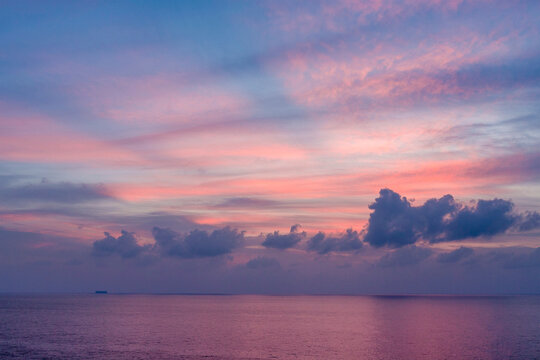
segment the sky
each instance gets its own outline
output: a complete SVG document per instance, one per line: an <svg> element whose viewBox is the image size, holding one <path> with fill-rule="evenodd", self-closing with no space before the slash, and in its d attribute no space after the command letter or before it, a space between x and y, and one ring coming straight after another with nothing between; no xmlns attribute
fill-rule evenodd
<svg viewBox="0 0 540 360"><path fill-rule="evenodd" d="M395 0L337 1L0 1L0 292L85 292L104 289L117 292L317 294L483 294L540 293L540 1Z"/></svg>

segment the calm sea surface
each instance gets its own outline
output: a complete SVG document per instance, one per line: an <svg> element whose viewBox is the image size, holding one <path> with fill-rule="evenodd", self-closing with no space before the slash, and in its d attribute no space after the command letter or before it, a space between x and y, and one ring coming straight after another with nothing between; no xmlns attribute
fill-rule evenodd
<svg viewBox="0 0 540 360"><path fill-rule="evenodd" d="M203 296L159 295L93 295L0 295L0 358L49 359L335 359L540 359L540 297L380 297L358 296Z"/></svg>

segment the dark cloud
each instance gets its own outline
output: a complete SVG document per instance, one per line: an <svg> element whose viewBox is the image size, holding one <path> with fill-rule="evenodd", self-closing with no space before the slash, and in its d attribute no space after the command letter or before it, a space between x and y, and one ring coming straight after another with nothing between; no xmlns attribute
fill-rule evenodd
<svg viewBox="0 0 540 360"><path fill-rule="evenodd" d="M414 245L411 245L395 250L383 256L377 263L378 266L383 267L395 267L410 266L415 265L425 260L432 254L432 250L428 249L429 248L418 247Z"/></svg>
<svg viewBox="0 0 540 360"><path fill-rule="evenodd" d="M319 232L308 241L307 245L307 249L311 251L315 251L320 254L326 254L332 252L346 252L357 251L362 248L363 245L358 232L348 228L345 233L340 236L326 236L323 232Z"/></svg>
<svg viewBox="0 0 540 360"><path fill-rule="evenodd" d="M340 263L329 257L314 258L301 251L282 252L274 259L264 256L265 250L247 249L244 254L254 254L238 266L227 262L227 256L198 258L188 261L173 261L169 258L160 257L159 248L155 245L132 258L123 259L118 252L97 259L92 257L91 249L82 239L64 238L58 236L4 229L0 227L0 291L20 292L26 291L91 292L97 289L106 289L112 292L179 292L305 294L428 293L497 294L520 293L540 293L538 281L540 274L540 249L523 247L475 248L473 254L459 261L442 265L428 248L413 245L395 249L367 249L354 257L348 257L352 263ZM381 253L380 263L372 264L371 257ZM142 266L151 263L152 269ZM465 269L468 276L462 276Z"/></svg>
<svg viewBox="0 0 540 360"><path fill-rule="evenodd" d="M520 224L519 222L518 230L521 231L528 231L533 230L540 227L540 214L536 212L527 212L523 214L522 213Z"/></svg>
<svg viewBox="0 0 540 360"><path fill-rule="evenodd" d="M465 247L461 247L453 251L445 253L443 253L437 256L437 260L438 262L447 263L455 263L461 260L471 256L474 252L474 250L470 248Z"/></svg>
<svg viewBox="0 0 540 360"><path fill-rule="evenodd" d="M105 238L94 242L93 245L93 254L97 256L103 256L118 255L124 258L134 258L151 249L149 245L139 245L133 233L122 230L120 236L116 238L112 236L107 232L105 232Z"/></svg>
<svg viewBox="0 0 540 360"><path fill-rule="evenodd" d="M408 199L389 189L382 189L378 198L368 207L374 211L370 215L367 232L363 240L376 247L386 246L393 247L399 247L415 243L421 239L433 243L449 241L454 241L483 236L488 237L514 229L519 231L530 230L539 226L538 216L537 212L520 214L513 211L514 204L510 201L500 199L486 200L478 200L475 205L468 206L455 201L451 195L446 195L438 199L430 199L420 206L413 206Z"/></svg>
<svg viewBox="0 0 540 360"><path fill-rule="evenodd" d="M458 208L452 220L444 224L446 228L441 230L446 230L446 237L443 233L438 237L433 238L432 242L458 240L467 238L483 236L491 236L499 233L503 233L517 223L518 217L512 211L514 206L512 202L500 199L492 200L479 200L475 207L464 207Z"/></svg>
<svg viewBox="0 0 540 360"><path fill-rule="evenodd" d="M163 254L167 256L175 256L183 258L190 258L213 257L229 253L243 243L244 239L244 233L227 227L209 232L201 230L194 230L185 235L166 228L153 227L152 233L156 242L156 248Z"/></svg>
<svg viewBox="0 0 540 360"><path fill-rule="evenodd" d="M24 201L37 202L65 203L69 204L74 203L80 203L98 200L111 199L111 197L107 192L103 185L87 184L79 184L67 182L56 183L52 183L45 179L36 184L14 185L6 186L0 189L0 198L5 201L16 202Z"/></svg>
<svg viewBox="0 0 540 360"><path fill-rule="evenodd" d="M380 196L368 208L374 211L370 215L367 231L364 240L373 246L380 247L386 245L396 247L402 246L416 242L419 236L415 228L416 220L413 213L411 204L405 197L401 198L401 196L389 189L382 189L379 194Z"/></svg>
<svg viewBox="0 0 540 360"><path fill-rule="evenodd" d="M98 256L118 255L124 258L132 258L139 257L143 255L158 255L185 258L198 258L213 257L229 253L234 249L241 245L244 239L243 233L231 228L227 227L210 232L196 229L186 234L176 232L167 228L154 227L152 231L155 240L155 244L141 245L138 244L134 234L123 230L120 237L116 238L107 233L105 239L93 242L93 255Z"/></svg>
<svg viewBox="0 0 540 360"><path fill-rule="evenodd" d="M279 231L274 231L274 233L267 234L265 240L262 245L268 248L285 249L293 247L306 237L306 232L299 232L300 224L296 224L291 227L289 234L279 234Z"/></svg>
<svg viewBox="0 0 540 360"><path fill-rule="evenodd" d="M279 268L281 267L279 262L274 258L264 257L265 256L260 256L250 260L246 263L246 267L250 269L272 268Z"/></svg>

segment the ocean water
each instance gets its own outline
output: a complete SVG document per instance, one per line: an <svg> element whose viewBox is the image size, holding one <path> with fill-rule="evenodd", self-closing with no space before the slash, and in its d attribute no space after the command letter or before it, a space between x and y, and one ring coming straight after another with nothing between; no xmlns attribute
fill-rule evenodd
<svg viewBox="0 0 540 360"><path fill-rule="evenodd" d="M496 297L459 297L441 296L429 297L323 296L247 296L125 295L4 295L0 296L0 359L208 359L540 359L540 296Z"/></svg>

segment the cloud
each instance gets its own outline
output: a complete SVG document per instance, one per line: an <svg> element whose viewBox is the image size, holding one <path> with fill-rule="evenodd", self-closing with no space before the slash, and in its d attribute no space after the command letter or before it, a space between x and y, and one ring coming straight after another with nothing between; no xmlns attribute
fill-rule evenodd
<svg viewBox="0 0 540 360"><path fill-rule="evenodd" d="M239 197L233 198L228 199L217 205L217 207L234 208L261 208L274 207L279 204L277 201L263 199L244 197Z"/></svg>
<svg viewBox="0 0 540 360"><path fill-rule="evenodd" d="M474 250L470 248L465 247L462 247L450 252L439 254L437 257L437 261L443 263L455 263L470 256L474 253Z"/></svg>
<svg viewBox="0 0 540 360"><path fill-rule="evenodd" d="M72 238L44 233L26 231L22 231L14 229L8 229L0 226L0 253L1 263L12 263L23 264L32 259L44 259L56 252L62 255L56 260L66 261L72 255L79 255L82 253L87 253L88 247Z"/></svg>
<svg viewBox="0 0 540 360"><path fill-rule="evenodd" d="M323 232L319 232L308 241L307 248L310 251L315 251L320 254L326 254L332 252L344 252L357 251L362 248L363 245L360 239L358 232L348 228L345 233L340 236L326 236Z"/></svg>
<svg viewBox="0 0 540 360"><path fill-rule="evenodd" d="M414 245L410 245L396 250L383 256L376 264L381 267L397 267L410 266L415 265L425 260L432 254L432 250L428 249L429 248L418 247Z"/></svg>
<svg viewBox="0 0 540 360"><path fill-rule="evenodd" d="M468 167L463 173L464 176L472 178L485 178L490 177L504 179L504 178L517 180L526 181L535 181L540 178L540 152L522 152L514 154L486 159L475 164L471 163L472 166ZM475 142L479 139L475 137ZM459 169L454 170L459 171Z"/></svg>
<svg viewBox="0 0 540 360"><path fill-rule="evenodd" d="M272 268L280 268L281 266L279 262L274 258L264 257L265 256L260 256L250 260L246 263L246 267L250 269Z"/></svg>
<svg viewBox="0 0 540 360"><path fill-rule="evenodd" d="M460 88L478 90L508 88L518 86L532 86L536 87L540 78L540 66L538 60L539 54L534 54L533 56L510 59L503 63L479 63L466 66L455 72L446 71L438 74L440 79L445 82L455 81Z"/></svg>
<svg viewBox="0 0 540 360"><path fill-rule="evenodd" d="M367 231L364 240L373 246L378 247L387 245L397 247L415 243L419 237L414 227L416 223L410 202L405 197L401 198L401 196L389 189L382 189L379 193L380 196L373 203L368 206L373 211L370 215Z"/></svg>
<svg viewBox="0 0 540 360"><path fill-rule="evenodd" d="M139 245L133 233L122 230L120 236L116 238L112 236L107 232L104 233L106 237L93 243L93 254L96 256L103 256L118 255L124 258L134 258L151 249L150 245Z"/></svg>
<svg viewBox="0 0 540 360"><path fill-rule="evenodd" d="M500 137L507 136L520 136L521 143L525 142L524 138L535 134L536 131L540 130L540 114L534 113L528 115L515 117L501 121L486 123L478 123L455 125L441 132L441 136L434 141L469 141L473 138L488 136L492 137L495 135ZM526 129L526 133L521 132Z"/></svg>
<svg viewBox="0 0 540 360"><path fill-rule="evenodd" d="M412 244L422 239L432 243L463 240L469 238L488 237L514 229L520 231L530 230L539 226L538 213L517 213L513 211L514 205L511 201L499 199L487 200L478 200L475 205L470 206L459 203L450 195L446 195L438 199L430 199L420 206L413 206L408 199L389 189L381 189L378 198L368 207L373 211L370 216L364 241L375 247L387 246L392 247L399 247Z"/></svg>
<svg viewBox="0 0 540 360"><path fill-rule="evenodd" d="M490 236L504 232L512 227L517 221L517 216L511 212L514 206L512 202L500 199L492 200L479 200L475 207L464 207L457 210L452 220L444 224L441 219L442 226L446 226L446 229L442 228L441 232L446 230L446 237L444 235L430 239L434 242L455 240L459 240L467 238L483 236Z"/></svg>
<svg viewBox="0 0 540 360"><path fill-rule="evenodd" d="M321 60L317 61L311 60L315 67L309 71L315 72L317 68L321 73L335 66L342 66L347 70L339 73L329 72L316 78L289 80L294 86L295 95L300 101L305 100L307 105L316 106L321 110L331 108L335 111L353 112L368 111L380 111L390 106L403 108L424 107L428 104L448 104L458 101L462 103L476 103L489 102L495 97L503 97L508 93L527 87L534 93L538 88L537 84L540 77L539 57L536 53L534 56L520 59L508 59L505 63L493 64L487 59L487 63L461 64L456 68L445 66L435 69L436 63L428 66L411 62L405 70L401 70L399 65L392 68L380 68L378 72L373 71L367 76L363 76L362 68L356 68L354 63L346 63L318 55ZM296 79L293 72L289 79ZM434 45L433 50L438 50Z"/></svg>
<svg viewBox="0 0 540 360"><path fill-rule="evenodd" d="M244 232L239 232L235 229L227 227L210 232L196 229L184 234L165 228L155 227L151 230L155 240L154 244L139 245L133 233L122 230L121 235L117 239L106 232L104 239L93 242L93 255L98 256L103 256L118 255L124 258L133 258L144 255L167 256L185 258L197 258L214 257L232 252L236 248L242 244L244 239Z"/></svg>
<svg viewBox="0 0 540 360"><path fill-rule="evenodd" d="M154 212L132 215L113 215L111 220L115 223L121 224L127 227L133 227L139 230L153 229L153 227L168 228L172 228L182 232L187 232L195 228L198 228L202 230L211 230L210 226L198 224L193 221L188 217L174 213L170 213L162 211L154 211Z"/></svg>
<svg viewBox="0 0 540 360"><path fill-rule="evenodd" d="M513 255L504 263L504 267L507 268L512 269L525 268L540 267L540 247L539 247L526 254L521 254Z"/></svg>
<svg viewBox="0 0 540 360"><path fill-rule="evenodd" d="M306 237L306 232L299 232L300 224L296 224L292 226L288 234L279 235L279 231L275 231L266 235L266 238L262 245L268 248L285 249L293 247Z"/></svg>
<svg viewBox="0 0 540 360"><path fill-rule="evenodd" d="M525 212L525 213L521 215L521 222L520 222L518 227L519 231L528 231L533 230L540 227L540 214L536 212Z"/></svg>
<svg viewBox="0 0 540 360"><path fill-rule="evenodd" d="M244 242L244 233L227 227L209 232L197 229L185 234L178 233L172 230L164 228L154 227L152 233L156 243L155 245L162 255L184 258L190 258L213 257L230 253Z"/></svg>
<svg viewBox="0 0 540 360"><path fill-rule="evenodd" d="M26 201L51 202L54 203L79 203L99 200L112 199L103 185L87 184L80 184L68 182L54 183L49 182L46 178L39 183L35 184L15 185L7 186L0 188L0 198L5 201L15 202Z"/></svg>
<svg viewBox="0 0 540 360"><path fill-rule="evenodd" d="M88 292L97 289L107 289L112 292L184 292L297 294L302 293L318 294L415 293L539 293L538 280L540 272L540 250L526 247L474 248L474 254L462 260L442 266L435 253L428 248L413 245L395 249L380 249L362 252L345 263L328 258L315 258L301 251L281 252L279 257L265 257L264 250L248 249L241 255L252 254L238 265L227 261L227 256L215 258L201 258L188 261L172 261L159 253L158 248L154 246L132 258L124 259L117 252L96 261L82 239L64 238L52 235L13 231L0 228L0 291L63 291ZM372 265L371 255L382 254L379 261ZM150 263L152 268L142 266ZM463 276L463 270L470 276Z"/></svg>

